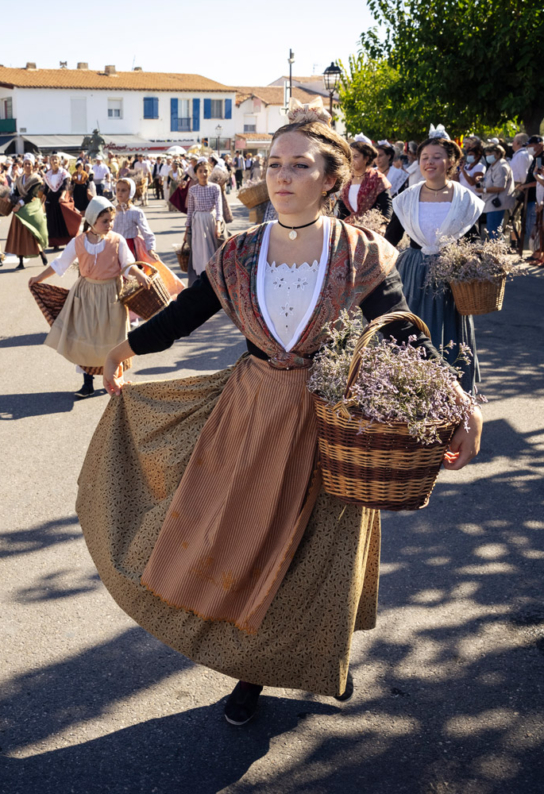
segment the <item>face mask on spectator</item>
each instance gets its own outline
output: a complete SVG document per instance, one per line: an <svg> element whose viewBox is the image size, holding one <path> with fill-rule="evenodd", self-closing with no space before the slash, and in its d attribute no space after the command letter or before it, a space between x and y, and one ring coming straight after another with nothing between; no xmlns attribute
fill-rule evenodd
<svg viewBox="0 0 544 794"><path fill-rule="evenodd" d="M490 164L492 164L496 162L496 156L491 154L486 156L486 161Z"/></svg>
<svg viewBox="0 0 544 794"><path fill-rule="evenodd" d="M528 146L527 151L531 156L535 156L536 151L534 147L529 147Z"/></svg>
<svg viewBox="0 0 544 794"><path fill-rule="evenodd" d="M469 164L473 164L475 161L475 156L472 154L467 154L466 157L466 162Z"/></svg>

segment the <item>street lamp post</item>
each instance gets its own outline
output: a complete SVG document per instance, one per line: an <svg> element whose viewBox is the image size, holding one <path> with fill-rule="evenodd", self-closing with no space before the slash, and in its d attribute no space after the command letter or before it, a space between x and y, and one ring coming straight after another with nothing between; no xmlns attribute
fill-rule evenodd
<svg viewBox="0 0 544 794"><path fill-rule="evenodd" d="M215 130L216 132L216 148L219 155L220 142L220 138L222 131L222 127L221 125L217 125Z"/></svg>
<svg viewBox="0 0 544 794"><path fill-rule="evenodd" d="M329 92L331 119L333 116L333 97L339 83L342 72L340 68L332 61L331 65L324 70L323 77L325 90ZM334 119L331 124L335 126Z"/></svg>
<svg viewBox="0 0 544 794"><path fill-rule="evenodd" d="M292 66L295 61L294 53L290 48L289 52L289 56L288 60L289 66L289 96L287 104L288 105L290 100L292 96Z"/></svg>

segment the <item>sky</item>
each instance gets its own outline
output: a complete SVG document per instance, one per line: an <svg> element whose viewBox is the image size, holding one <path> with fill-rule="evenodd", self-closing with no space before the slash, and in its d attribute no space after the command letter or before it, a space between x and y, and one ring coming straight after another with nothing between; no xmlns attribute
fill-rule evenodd
<svg viewBox="0 0 544 794"><path fill-rule="evenodd" d="M25 25L24 35L2 36L0 65L23 68L28 61L37 63L37 68L59 68L59 61L68 61L68 68L76 68L77 62L88 62L90 69L102 70L106 64L114 64L118 71L129 71L135 66L141 66L145 71L197 73L227 85L253 86L266 85L288 72L287 60L290 47L295 53L294 75L305 76L321 72L333 61L341 60L347 65L349 55L357 52L360 33L373 24L364 0L280 0L256 4L242 0L204 0L189 2L185 0L112 0L104 4L88 3L87 21L84 17L85 3L76 4L62 0L25 0L24 17L37 23ZM22 19L16 4L11 2L2 16L5 30L17 30Z"/></svg>

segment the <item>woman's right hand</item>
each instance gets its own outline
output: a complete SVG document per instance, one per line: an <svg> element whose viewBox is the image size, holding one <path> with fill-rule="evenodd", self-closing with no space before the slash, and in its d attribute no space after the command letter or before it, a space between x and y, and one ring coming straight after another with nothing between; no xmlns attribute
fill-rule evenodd
<svg viewBox="0 0 544 794"><path fill-rule="evenodd" d="M35 276L30 278L28 284L29 288L33 286L33 285L41 282L41 280L40 276Z"/></svg>
<svg viewBox="0 0 544 794"><path fill-rule="evenodd" d="M130 345L128 340L125 340L110 351L104 364L103 371L103 385L109 396L120 395L121 390L126 383L123 376L123 371L122 362L132 357L134 353Z"/></svg>

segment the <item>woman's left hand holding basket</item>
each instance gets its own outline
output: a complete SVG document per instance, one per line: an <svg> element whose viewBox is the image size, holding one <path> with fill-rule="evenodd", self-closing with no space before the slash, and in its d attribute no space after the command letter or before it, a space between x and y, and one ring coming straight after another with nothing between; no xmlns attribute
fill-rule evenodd
<svg viewBox="0 0 544 794"><path fill-rule="evenodd" d="M469 420L469 430L467 431L462 424L458 428L453 436L448 449L444 457L444 468L451 470L460 470L479 454L483 423L483 419L481 411L478 407L474 407ZM456 390L458 393L458 400L464 400L465 393L458 384Z"/></svg>

